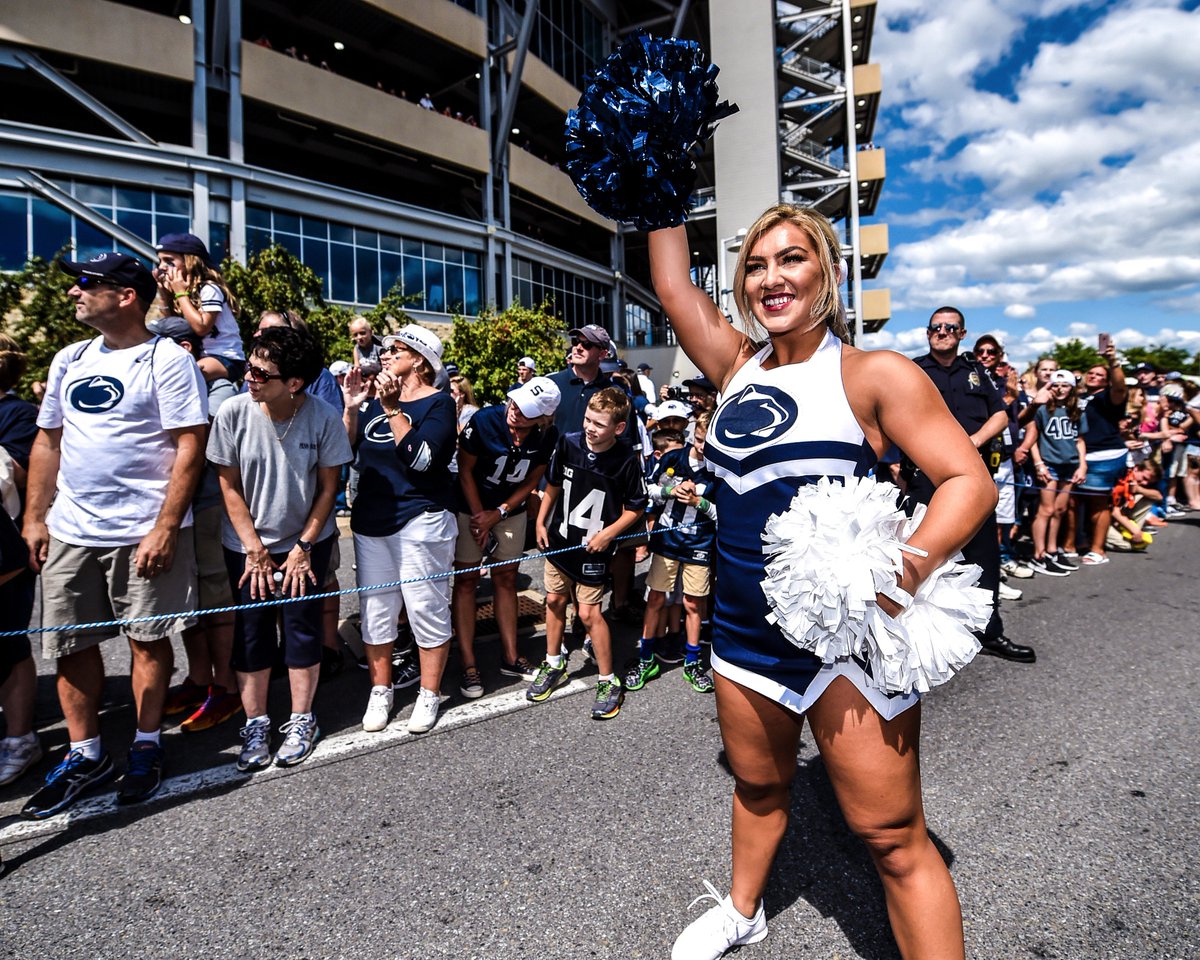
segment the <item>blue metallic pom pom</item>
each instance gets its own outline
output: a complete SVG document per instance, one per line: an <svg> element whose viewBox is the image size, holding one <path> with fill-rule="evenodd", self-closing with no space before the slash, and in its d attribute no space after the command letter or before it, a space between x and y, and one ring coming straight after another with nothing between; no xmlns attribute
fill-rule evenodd
<svg viewBox="0 0 1200 960"><path fill-rule="evenodd" d="M717 67L709 62L697 43L673 38L654 38L641 31L626 42L591 75L577 108L569 112L566 122L566 169L582 197L596 212L612 220L631 223L643 231L678 225L686 219L688 202L697 174L696 162L717 121L738 111L729 101L718 102Z"/></svg>

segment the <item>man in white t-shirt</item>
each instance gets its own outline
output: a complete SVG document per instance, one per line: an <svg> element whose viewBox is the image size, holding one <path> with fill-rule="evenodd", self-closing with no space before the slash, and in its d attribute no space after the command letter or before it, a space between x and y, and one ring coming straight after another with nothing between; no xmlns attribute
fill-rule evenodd
<svg viewBox="0 0 1200 960"><path fill-rule="evenodd" d="M23 535L29 547L32 567L42 572L43 626L54 626L160 616L195 609L197 592L190 505L203 466L207 400L200 371L188 353L172 341L152 335L144 317L158 290L153 274L134 257L107 252L84 262L63 261L62 270L77 279L68 294L76 303L76 317L101 335L63 348L52 361L30 461ZM99 644L123 631L112 626L43 634L43 656L57 659L58 691L70 738L68 755L21 811L29 819L42 819L63 810L87 790L113 778L115 765L101 743L98 715L104 676ZM168 633L193 624L193 618L167 618L123 625L132 654L131 679L137 715L137 731L126 771L118 786L118 803L138 802L152 795L161 783L163 758L159 737L162 710L173 665Z"/></svg>

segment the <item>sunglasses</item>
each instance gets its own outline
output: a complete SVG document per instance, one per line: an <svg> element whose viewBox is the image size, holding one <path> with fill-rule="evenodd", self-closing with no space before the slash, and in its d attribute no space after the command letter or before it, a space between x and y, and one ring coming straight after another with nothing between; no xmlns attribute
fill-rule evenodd
<svg viewBox="0 0 1200 960"><path fill-rule="evenodd" d="M246 380L263 383L275 380L280 380L284 379L282 375L278 374L272 374L263 368L252 364L247 364L244 376Z"/></svg>
<svg viewBox="0 0 1200 960"><path fill-rule="evenodd" d="M975 350L976 357L995 356L999 354L995 349L986 347Z"/></svg>
<svg viewBox="0 0 1200 960"><path fill-rule="evenodd" d="M100 278L84 274L80 274L75 280L75 285L82 290L89 290L98 289L103 287L118 288L122 286L114 281Z"/></svg>
<svg viewBox="0 0 1200 960"><path fill-rule="evenodd" d="M927 329L929 333L956 333L960 331L961 327L956 324L948 323L930 323Z"/></svg>
<svg viewBox="0 0 1200 960"><path fill-rule="evenodd" d="M576 338L571 341L572 348L573 347L581 346L589 350L596 349L600 349L601 345L580 338Z"/></svg>

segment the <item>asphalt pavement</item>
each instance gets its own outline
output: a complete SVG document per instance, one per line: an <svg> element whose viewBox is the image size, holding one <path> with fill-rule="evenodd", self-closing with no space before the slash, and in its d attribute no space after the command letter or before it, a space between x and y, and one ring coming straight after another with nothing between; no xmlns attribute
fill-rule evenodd
<svg viewBox="0 0 1200 960"><path fill-rule="evenodd" d="M315 705L326 737L307 764L248 777L229 772L237 749L236 723L192 737L166 732L170 779L160 796L138 808L116 808L103 796L84 801L71 814L33 825L15 817L36 777L0 789L0 852L9 871L0 881L0 957L511 958L659 958L703 904L688 910L706 878L723 891L729 882L730 779L720 764L713 699L691 692L675 669L629 696L618 719L600 724L588 718L594 671L573 653L573 684L548 704L526 704L521 683L498 684L495 643L480 648L488 695L472 704L459 697L453 658L442 721L428 736L403 732L414 692L400 694L398 719L380 736L358 729L369 681L352 665L321 687ZM970 958L1200 958L1197 663L1193 656L1200 620L1194 600L1200 517L1171 524L1146 555L1124 555L1066 578L1019 581L1025 599L1003 606L1009 636L1037 647L1038 663L1028 666L982 657L924 701L922 758L927 819L960 891ZM747 960L896 957L874 868L840 817L819 757L806 735L793 792L793 817L766 894L771 936L736 955ZM109 642L104 731L118 755L129 739L128 654ZM36 776L48 770L66 742L47 664L41 664L40 728L49 751ZM272 714L286 719L285 684L273 684ZM618 649L632 650L635 628L617 628ZM540 658L540 635L522 639L522 652Z"/></svg>

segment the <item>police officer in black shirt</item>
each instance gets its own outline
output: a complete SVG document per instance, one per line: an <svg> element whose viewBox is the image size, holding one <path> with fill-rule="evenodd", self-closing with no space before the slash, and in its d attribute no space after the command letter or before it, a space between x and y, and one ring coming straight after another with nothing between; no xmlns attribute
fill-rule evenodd
<svg viewBox="0 0 1200 960"><path fill-rule="evenodd" d="M1002 397L985 369L972 358L959 354L959 346L966 333L965 318L959 310L951 306L943 306L934 311L928 326L929 353L916 359L937 387L953 416L966 431L983 456L999 456L999 448L992 452L993 442L1009 423ZM999 607L1000 558L996 519L994 512L962 550L965 560L982 568L979 586L993 592L993 613L980 641L984 652L1013 661L1031 663L1037 659L1031 647L1017 644L1005 637ZM933 495L934 487L927 477L907 464L908 493L914 500L928 504ZM991 465L994 474L998 459Z"/></svg>

